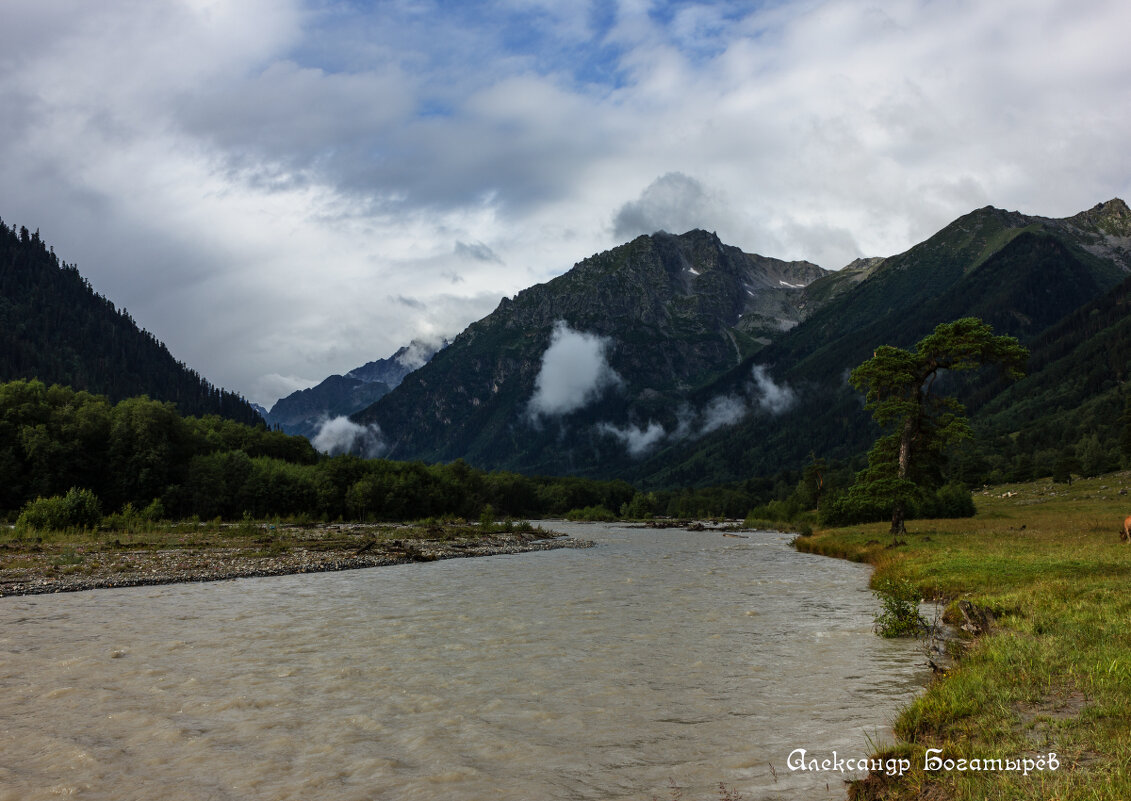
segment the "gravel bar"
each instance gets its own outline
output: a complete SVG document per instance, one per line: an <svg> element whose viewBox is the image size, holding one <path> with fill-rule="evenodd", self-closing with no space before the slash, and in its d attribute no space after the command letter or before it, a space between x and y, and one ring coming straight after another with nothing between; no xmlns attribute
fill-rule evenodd
<svg viewBox="0 0 1131 801"><path fill-rule="evenodd" d="M81 554L81 562L71 565L59 564L58 553L21 552L17 558L0 559L0 596L27 595L109 588L226 580L254 576L270 576L335 571L456 558L499 555L568 548L588 548L595 543L564 536L546 537L546 533L517 532L455 539L411 539L365 543L361 546L329 549L294 547L280 553L267 555L239 547L178 548L150 550L100 550Z"/></svg>

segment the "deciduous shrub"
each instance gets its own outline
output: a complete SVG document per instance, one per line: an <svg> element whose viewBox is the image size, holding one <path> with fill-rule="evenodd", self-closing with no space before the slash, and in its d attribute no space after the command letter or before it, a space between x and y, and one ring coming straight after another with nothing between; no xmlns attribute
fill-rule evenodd
<svg viewBox="0 0 1131 801"><path fill-rule="evenodd" d="M889 638L918 635L926 630L928 626L926 619L919 612L919 594L914 585L905 580L880 579L872 593L881 601L881 610L875 617L874 629L881 636Z"/></svg>
<svg viewBox="0 0 1131 801"><path fill-rule="evenodd" d="M21 532L33 530L64 530L70 528L96 528L102 520L100 500L91 490L72 487L65 495L37 499L26 504L17 520L17 530Z"/></svg>
<svg viewBox="0 0 1131 801"><path fill-rule="evenodd" d="M612 522L617 518L612 511L603 506L587 506L582 508L573 509L566 513L566 518L571 521L598 522Z"/></svg>

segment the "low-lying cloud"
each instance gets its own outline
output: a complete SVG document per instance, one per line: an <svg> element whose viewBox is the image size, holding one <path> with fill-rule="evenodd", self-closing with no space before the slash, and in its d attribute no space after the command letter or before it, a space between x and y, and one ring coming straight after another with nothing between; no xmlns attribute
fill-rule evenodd
<svg viewBox="0 0 1131 801"><path fill-rule="evenodd" d="M633 457L638 457L648 452L666 437L666 433L662 425L656 422L650 422L646 428L630 425L619 427L606 422L598 424L598 432L612 436L623 443L629 455Z"/></svg>
<svg viewBox="0 0 1131 801"><path fill-rule="evenodd" d="M564 415L584 407L598 399L606 389L620 385L623 379L609 366L606 355L611 339L594 334L576 331L563 321L558 321L555 325L548 348L543 355L541 368L535 382L535 391L528 404L527 413L529 420L536 421L543 417L555 417Z"/></svg>
<svg viewBox="0 0 1131 801"><path fill-rule="evenodd" d="M353 422L343 415L324 421L318 431L310 440L315 449L322 453L333 456L350 453L367 458L379 458L387 449L380 428L374 424L363 426Z"/></svg>
<svg viewBox="0 0 1131 801"><path fill-rule="evenodd" d="M793 389L786 384L778 384L773 379L765 365L754 365L751 369L751 381L746 383L741 394L730 394L717 396L709 401L698 416L697 435L702 436L724 427L735 425L753 411L757 410L775 417L789 410L797 399Z"/></svg>
<svg viewBox="0 0 1131 801"><path fill-rule="evenodd" d="M775 382L765 365L754 365L751 370L751 381L747 382L740 392L715 396L700 411L687 407L681 408L679 415L679 424L670 436L674 439L704 436L719 429L737 424L751 413L757 411L773 416L777 416L789 410L796 401L796 392L786 384Z"/></svg>
<svg viewBox="0 0 1131 801"><path fill-rule="evenodd" d="M608 435L620 440L629 455L635 457L645 455L664 441L677 441L704 436L722 428L735 425L755 411L777 417L789 410L796 401L796 392L786 384L775 382L764 365L754 365L751 371L751 381L746 383L741 392L715 396L698 411L687 405L678 410L676 427L667 432L660 423L650 421L646 427L633 425L617 426L607 422L598 423L597 430L600 434Z"/></svg>
<svg viewBox="0 0 1131 801"><path fill-rule="evenodd" d="M704 409L700 434L706 434L723 427L737 423L746 415L747 409L746 399L731 395L726 395L713 398Z"/></svg>
<svg viewBox="0 0 1131 801"><path fill-rule="evenodd" d="M428 362L436 353L448 344L447 339L441 339L437 341L414 339L402 351L395 354L396 361L405 368L411 371L418 369Z"/></svg>
<svg viewBox="0 0 1131 801"><path fill-rule="evenodd" d="M757 401L759 406L766 411L775 416L783 413L792 407L796 399L794 391L787 385L777 385L770 376L765 365L755 365L752 369L752 375L758 397Z"/></svg>

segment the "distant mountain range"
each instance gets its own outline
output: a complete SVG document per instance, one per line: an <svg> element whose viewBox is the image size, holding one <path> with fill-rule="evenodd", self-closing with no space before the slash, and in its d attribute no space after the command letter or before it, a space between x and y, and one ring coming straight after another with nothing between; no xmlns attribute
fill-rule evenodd
<svg viewBox="0 0 1131 801"><path fill-rule="evenodd" d="M1073 314L1097 302L1110 309L1131 268L1131 210L1116 198L1067 219L1052 219L985 207L960 218L924 242L897 256L861 260L835 273L805 262L787 262L740 252L706 231L646 236L582 261L563 276L526 290L468 328L430 362L352 419L359 425L379 427L389 458L441 461L462 458L479 467L626 478L648 486L686 486L738 480L799 464L812 453L839 458L861 452L876 434L846 376L880 344L910 345L941 322L974 315L1034 346L1035 370L1051 367L1035 355L1077 340L1085 321ZM1110 378L1121 388L1130 352L1125 349L1108 358ZM990 401L985 379L971 397L975 412Z"/></svg>
<svg viewBox="0 0 1131 801"><path fill-rule="evenodd" d="M295 392L277 401L269 411L261 410L264 418L270 425L279 427L287 433L314 438L325 422L341 416L347 416L366 408L398 386L408 374L427 363L449 341L445 340L433 344L415 340L386 358L372 361L343 375L332 375L313 387Z"/></svg>
<svg viewBox="0 0 1131 801"><path fill-rule="evenodd" d="M128 314L117 309L111 301L96 293L74 265L63 263L38 235L21 226L20 230L0 222L0 381L38 379L48 384L63 384L118 400L143 394L157 400L174 402L183 415L215 414L252 425L262 421L257 411L241 396L216 387L171 355L166 346L148 332L140 329Z"/></svg>

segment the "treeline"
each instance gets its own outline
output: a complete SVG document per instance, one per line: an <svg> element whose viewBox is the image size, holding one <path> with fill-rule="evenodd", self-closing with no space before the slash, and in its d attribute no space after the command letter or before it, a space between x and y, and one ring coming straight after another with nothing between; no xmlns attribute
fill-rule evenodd
<svg viewBox="0 0 1131 801"><path fill-rule="evenodd" d="M129 508L158 510L164 518L304 517L321 520L405 520L444 516L479 517L488 506L501 517L552 517L585 507L600 507L633 517L726 515L740 517L774 485L763 483L689 491L642 493L626 482L567 477L531 477L513 473L476 470L460 460L444 466L319 455L306 439L209 415L197 418L181 416L173 404L140 397L111 403L107 398L62 386L19 380L0 385L0 515L13 521L36 498L64 497L72 489L92 491L105 515Z"/></svg>
<svg viewBox="0 0 1131 801"><path fill-rule="evenodd" d="M187 493L202 492L205 488L193 479L213 461L226 454L241 454L244 459L313 466L319 459L308 441L211 415L199 418L183 417L172 403L137 397L113 404L104 396L35 381L17 380L0 385L0 513L9 515L34 498L61 495L74 486L94 491L105 508L112 511L128 503L140 508L159 498L173 514L192 514L184 500ZM232 488L223 488L219 493L222 499Z"/></svg>
<svg viewBox="0 0 1131 801"><path fill-rule="evenodd" d="M975 513L969 491L987 485L1027 482L1046 478L1065 485L1080 477L1088 478L1131 467L1131 398L1124 400L1120 393L1108 392L1075 409L1058 413L1059 426L1050 421L1031 422L1012 434L997 434L975 421L975 437L939 455L921 496L909 505L908 519L936 517L960 517ZM885 520L890 514L890 503L864 509L847 503L847 494L866 461L862 455L846 460L812 459L801 471L782 471L774 479L750 482L762 485L754 497L769 497L750 506L750 517L755 520L834 525Z"/></svg>
<svg viewBox="0 0 1131 801"><path fill-rule="evenodd" d="M38 498L65 497L72 488L93 492L104 515L130 509L169 519L307 518L313 520L409 520L447 516L477 519L487 510L501 517L528 518L560 517L582 509L634 520L655 517L701 518L720 517L820 523L819 508L832 523L838 500L851 485L865 460L828 461L814 457L804 468L721 486L642 492L626 482L570 477L534 477L508 472L475 470L461 460L441 466L318 454L306 439L217 417L183 417L172 404L141 397L111 403L107 398L61 386L23 380L0 384L0 519L16 520L21 510ZM1059 481L1114 469L1131 456L1131 409L1115 417L1126 436L1114 437L1116 456L1092 434L1054 460L1037 464L1023 460L991 469L1004 480L1024 480L1052 473ZM953 457L939 477L940 502L958 498L954 485L977 486L988 476L980 447ZM941 512L927 503L920 512L931 517Z"/></svg>
<svg viewBox="0 0 1131 801"><path fill-rule="evenodd" d="M260 416L241 396L216 387L175 358L152 333L140 329L127 312L119 311L111 301L94 291L75 266L63 263L35 232L8 226L0 219L0 381L33 378L106 395L115 401L144 394L175 403L184 415L216 414L253 425Z"/></svg>

